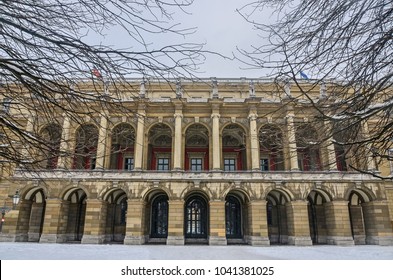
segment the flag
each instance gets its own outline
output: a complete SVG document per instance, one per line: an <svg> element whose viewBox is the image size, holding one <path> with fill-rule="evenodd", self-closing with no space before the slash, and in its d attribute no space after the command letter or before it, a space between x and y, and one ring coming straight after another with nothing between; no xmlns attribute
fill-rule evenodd
<svg viewBox="0 0 393 280"><path fill-rule="evenodd" d="M102 75L101 74L97 68L93 68L92 70L92 74L97 77L97 78L102 79Z"/></svg>
<svg viewBox="0 0 393 280"><path fill-rule="evenodd" d="M306 80L310 78L302 71L300 71L300 74L301 78L306 79Z"/></svg>

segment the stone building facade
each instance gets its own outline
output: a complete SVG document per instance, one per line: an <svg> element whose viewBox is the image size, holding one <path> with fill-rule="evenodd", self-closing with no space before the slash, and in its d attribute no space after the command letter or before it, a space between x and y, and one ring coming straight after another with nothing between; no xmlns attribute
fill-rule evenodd
<svg viewBox="0 0 393 280"><path fill-rule="evenodd" d="M59 149L68 150L69 154L50 155L37 152L37 157L42 157L40 169L31 171L19 166L0 182L0 197L7 205L17 189L22 197L18 206L7 214L0 236L0 241L67 242L96 243L119 242L127 244L163 243L173 245L195 243L215 245L246 244L261 246L273 244L307 245L318 244L346 245L367 244L393 245L393 184L366 174L351 171L348 165L361 164L376 172L391 172L388 164L376 166L366 153L363 160L343 156L343 150L334 145L331 137L322 137L333 127L328 123L318 123L313 119L317 111L295 86L275 87L271 81L238 79L228 80L211 80L138 83L122 92L121 105L129 110L127 114L108 108L99 114L84 117L84 123L77 123L65 116L53 116L62 122L44 124L38 115L25 125L33 131L59 139ZM323 87L309 90L317 104L330 92Z"/></svg>

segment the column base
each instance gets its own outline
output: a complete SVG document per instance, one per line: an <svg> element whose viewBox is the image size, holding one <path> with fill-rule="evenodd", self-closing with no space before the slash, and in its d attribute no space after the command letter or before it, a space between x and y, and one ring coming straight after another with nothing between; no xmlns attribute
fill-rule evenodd
<svg viewBox="0 0 393 280"><path fill-rule="evenodd" d="M227 244L227 239L225 237L209 236L208 241L209 245L214 246L226 246Z"/></svg>
<svg viewBox="0 0 393 280"><path fill-rule="evenodd" d="M366 239L366 244L370 245L374 245L389 246L393 245L393 236L382 237L374 236L367 236Z"/></svg>
<svg viewBox="0 0 393 280"><path fill-rule="evenodd" d="M84 234L81 241L81 244L103 244L105 239L105 235L86 235Z"/></svg>
<svg viewBox="0 0 393 280"><path fill-rule="evenodd" d="M354 241L355 245L366 245L366 236L364 235L354 235Z"/></svg>
<svg viewBox="0 0 393 280"><path fill-rule="evenodd" d="M327 239L327 244L330 245L347 246L354 246L355 244L355 243L352 237L349 236L345 237L341 236L328 236Z"/></svg>
<svg viewBox="0 0 393 280"><path fill-rule="evenodd" d="M0 242L28 242L28 235L26 234L8 234L0 233Z"/></svg>
<svg viewBox="0 0 393 280"><path fill-rule="evenodd" d="M167 245L184 245L185 243L185 241L184 236L168 236L166 242Z"/></svg>
<svg viewBox="0 0 393 280"><path fill-rule="evenodd" d="M28 233L28 242L39 242L40 238L40 233Z"/></svg>
<svg viewBox="0 0 393 280"><path fill-rule="evenodd" d="M125 236L124 240L124 244L127 245L142 245L146 243L146 239L145 236Z"/></svg>
<svg viewBox="0 0 393 280"><path fill-rule="evenodd" d="M292 236L288 236L288 245L303 246L313 246L311 238L309 236L303 237Z"/></svg>
<svg viewBox="0 0 393 280"><path fill-rule="evenodd" d="M254 246L270 246L270 241L268 237L252 236L248 236L247 240L249 245Z"/></svg>
<svg viewBox="0 0 393 280"><path fill-rule="evenodd" d="M66 236L62 235L54 234L42 234L40 238L39 243L65 243L67 240Z"/></svg>

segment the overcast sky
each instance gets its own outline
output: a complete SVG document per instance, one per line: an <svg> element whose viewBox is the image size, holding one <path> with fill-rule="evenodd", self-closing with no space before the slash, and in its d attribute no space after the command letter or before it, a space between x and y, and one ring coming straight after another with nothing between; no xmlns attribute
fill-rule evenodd
<svg viewBox="0 0 393 280"><path fill-rule="evenodd" d="M234 52L237 56L236 47L243 49L250 49L250 45L260 45L262 40L251 24L247 23L236 10L241 8L252 0L195 0L191 7L186 8L186 13L177 10L173 16L174 22L180 23L182 28L189 28L193 27L197 28L196 32L184 38L180 36L174 36L168 33L162 34L147 35L147 41L155 45L159 48L165 45L170 45L174 43L182 42L205 43L205 50L216 52L228 57L233 57ZM243 70L247 67L238 61L226 59L213 55L208 55L203 65L200 65L200 72L196 74L198 77L207 78L211 77L224 78L238 78L242 77L253 78L266 77L268 73L267 69L249 70ZM120 34L118 31L114 32L110 31L104 39L104 43L125 48L135 48L135 42L131 40L127 34ZM260 11L258 14L258 20L271 20L271 16L268 11Z"/></svg>
<svg viewBox="0 0 393 280"><path fill-rule="evenodd" d="M262 40L252 26L243 19L236 10L250 2L250 0L227 0L223 1L201 0L196 0L190 10L191 14L182 16L184 24L188 26L195 26L198 28L196 33L189 37L198 41L206 43L206 49L220 53L231 58L236 52L236 47L249 49L252 44L257 44ZM251 77L255 78L265 76L269 73L265 69L253 70L245 70L246 66L237 61L226 60L215 56L207 56L205 63L200 67L203 72L200 76L205 77L223 77L221 78ZM269 21L270 14L261 12L261 17L265 17Z"/></svg>

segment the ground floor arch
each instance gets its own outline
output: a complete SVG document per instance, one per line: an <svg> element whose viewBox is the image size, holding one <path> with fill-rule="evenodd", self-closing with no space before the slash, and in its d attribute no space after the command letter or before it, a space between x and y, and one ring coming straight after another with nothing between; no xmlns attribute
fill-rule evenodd
<svg viewBox="0 0 393 280"><path fill-rule="evenodd" d="M286 204L289 200L288 195L284 191L276 189L269 192L266 198L266 210L268 231L268 235L270 244L288 244L288 227L287 223L288 221L287 217Z"/></svg>
<svg viewBox="0 0 393 280"><path fill-rule="evenodd" d="M65 215L67 215L66 238L67 242L81 242L84 232L85 223L86 207L86 202L87 196L85 192L81 189L76 189L70 191L65 197L65 203L63 203Z"/></svg>
<svg viewBox="0 0 393 280"><path fill-rule="evenodd" d="M124 240L126 232L126 226L127 202L127 196L124 190L118 189L114 189L105 195L106 209L105 236L105 242L109 242L122 243Z"/></svg>
<svg viewBox="0 0 393 280"><path fill-rule="evenodd" d="M203 195L198 193L193 194L189 195L185 202L184 213L184 230L186 242L193 242L205 240L207 241L208 233L208 201Z"/></svg>

